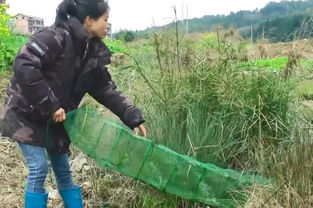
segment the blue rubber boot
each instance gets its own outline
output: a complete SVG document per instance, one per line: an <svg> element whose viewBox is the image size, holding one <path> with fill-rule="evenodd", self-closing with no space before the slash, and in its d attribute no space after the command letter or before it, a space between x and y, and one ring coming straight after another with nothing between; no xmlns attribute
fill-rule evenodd
<svg viewBox="0 0 313 208"><path fill-rule="evenodd" d="M78 187L76 188L63 190L59 190L59 192L64 202L64 207L67 208L82 208L82 199L80 187Z"/></svg>
<svg viewBox="0 0 313 208"><path fill-rule="evenodd" d="M27 208L46 208L48 197L48 193L39 193L29 192L25 192L25 202L24 207Z"/></svg>

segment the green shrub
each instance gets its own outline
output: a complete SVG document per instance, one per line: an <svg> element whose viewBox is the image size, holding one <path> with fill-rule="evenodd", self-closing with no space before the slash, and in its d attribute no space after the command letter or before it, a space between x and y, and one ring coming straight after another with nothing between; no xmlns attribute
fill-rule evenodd
<svg viewBox="0 0 313 208"><path fill-rule="evenodd" d="M15 55L17 51L20 47L26 40L27 38L20 36L15 35L10 32L8 26L8 22L10 18L10 16L6 13L6 9L8 9L4 6L0 6L0 71L8 70L12 64Z"/></svg>
<svg viewBox="0 0 313 208"><path fill-rule="evenodd" d="M106 38L104 41L106 45L113 54L116 53L122 53L126 51L126 49L123 45L123 42L121 40Z"/></svg>

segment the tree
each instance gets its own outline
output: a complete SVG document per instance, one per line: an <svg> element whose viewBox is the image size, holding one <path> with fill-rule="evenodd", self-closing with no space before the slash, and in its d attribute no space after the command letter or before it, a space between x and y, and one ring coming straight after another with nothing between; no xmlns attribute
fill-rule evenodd
<svg viewBox="0 0 313 208"><path fill-rule="evenodd" d="M135 36L133 32L129 31L127 31L125 37L124 38L126 42L129 42L134 40Z"/></svg>
<svg viewBox="0 0 313 208"><path fill-rule="evenodd" d="M134 32L130 31L121 31L117 33L116 33L114 37L117 39L124 41L129 42L134 40L135 36Z"/></svg>

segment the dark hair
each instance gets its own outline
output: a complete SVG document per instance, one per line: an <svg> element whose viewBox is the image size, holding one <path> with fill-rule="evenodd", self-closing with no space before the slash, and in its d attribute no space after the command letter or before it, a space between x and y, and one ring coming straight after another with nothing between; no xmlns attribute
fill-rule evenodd
<svg viewBox="0 0 313 208"><path fill-rule="evenodd" d="M69 16L71 16L75 17L82 23L83 23L86 17L89 16L94 19L98 19L100 17L105 13L109 11L109 7L107 1L105 0L63 0L60 4L57 9L55 23L58 26L63 24L63 22L67 20Z"/></svg>

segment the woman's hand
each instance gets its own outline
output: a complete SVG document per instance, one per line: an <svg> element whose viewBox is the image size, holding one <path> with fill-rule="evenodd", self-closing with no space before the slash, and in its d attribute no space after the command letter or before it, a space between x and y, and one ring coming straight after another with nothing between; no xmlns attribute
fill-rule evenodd
<svg viewBox="0 0 313 208"><path fill-rule="evenodd" d="M137 135L140 133L140 136L146 137L147 135L147 133L145 127L142 125L139 126L135 128L134 128L133 132L136 136Z"/></svg>
<svg viewBox="0 0 313 208"><path fill-rule="evenodd" d="M59 108L57 111L52 114L52 120L55 122L62 122L66 120L66 116L65 112L63 108Z"/></svg>

